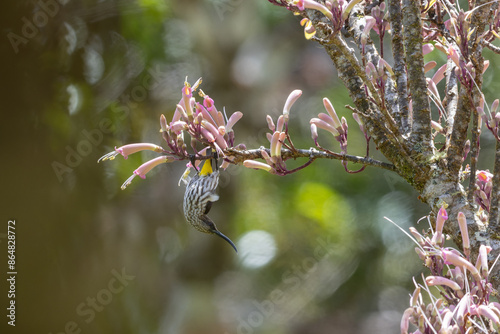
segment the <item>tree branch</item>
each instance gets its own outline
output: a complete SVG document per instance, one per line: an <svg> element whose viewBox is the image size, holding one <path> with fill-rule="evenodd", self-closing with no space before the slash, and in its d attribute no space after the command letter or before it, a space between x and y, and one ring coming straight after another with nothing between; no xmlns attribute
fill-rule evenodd
<svg viewBox="0 0 500 334"><path fill-rule="evenodd" d="M496 143L495 164L494 166L492 184L492 190L490 200L489 227L492 231L498 235L500 235L499 213L500 187L500 141L497 140Z"/></svg>
<svg viewBox="0 0 500 334"><path fill-rule="evenodd" d="M472 101L470 97L470 91L463 85L461 85L457 106L450 137L449 144L447 150L448 167L450 175L458 182L458 172L459 172L463 162L463 155L465 142L467 138L467 131L471 113L470 111L473 107Z"/></svg>
<svg viewBox="0 0 500 334"><path fill-rule="evenodd" d="M483 40L482 39L481 44L486 47L492 51L497 54L500 54L500 47L498 47L485 40Z"/></svg>
<svg viewBox="0 0 500 334"><path fill-rule="evenodd" d="M319 159L327 159L342 160L369 166L372 166L392 171L396 171L395 166L392 164L376 160L371 158L345 154L339 154L332 152L327 152L319 151L314 148L308 149L298 149L296 150L282 149L281 153L284 160L300 158L308 158L312 160ZM235 164L241 164L246 160L263 159L261 151L264 150L270 155L270 149L264 148L248 150L238 150L230 148L223 152L228 156L236 157L231 162Z"/></svg>
<svg viewBox="0 0 500 334"><path fill-rule="evenodd" d="M394 72L396 77L398 101L398 109L393 110L392 115L400 128L400 132L404 135L408 133L410 129L408 119L408 114L409 110L408 103L407 80L404 51L402 29L402 13L400 0L388 0L389 5L388 9L391 23L392 37L392 48L394 60Z"/></svg>
<svg viewBox="0 0 500 334"><path fill-rule="evenodd" d="M424 70L424 65L422 47L422 29L420 7L420 1L407 0L403 0L403 25L405 28L404 43L406 54L406 61L408 72L408 81L413 103L412 124L412 129L410 139L411 145L415 148L416 152L422 155L422 161L432 154L430 107L427 91L427 85Z"/></svg>
<svg viewBox="0 0 500 334"><path fill-rule="evenodd" d="M454 127L454 123L455 117L458 101L458 86L457 77L455 71L456 65L450 57L447 62L446 77L446 104L447 116L446 123L447 127L446 137L445 150L447 150L451 142L451 135Z"/></svg>

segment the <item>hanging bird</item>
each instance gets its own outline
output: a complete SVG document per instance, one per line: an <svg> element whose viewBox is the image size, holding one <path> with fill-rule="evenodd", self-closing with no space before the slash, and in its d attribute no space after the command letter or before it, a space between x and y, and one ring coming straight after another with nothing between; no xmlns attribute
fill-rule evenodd
<svg viewBox="0 0 500 334"><path fill-rule="evenodd" d="M185 174L181 180L186 184L186 189L184 197L183 206L184 214L186 221L199 231L206 233L217 235L227 241L237 252L237 248L232 241L218 230L215 224L207 215L211 208L213 202L217 201L219 197L215 192L218 185L219 177L219 173L217 163L217 156L215 152L213 158L205 160L202 169L192 178ZM191 165L195 166L194 161Z"/></svg>

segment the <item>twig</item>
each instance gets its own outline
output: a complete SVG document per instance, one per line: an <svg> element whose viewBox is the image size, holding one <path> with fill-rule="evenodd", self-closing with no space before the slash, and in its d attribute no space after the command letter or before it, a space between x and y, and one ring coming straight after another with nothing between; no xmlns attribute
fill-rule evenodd
<svg viewBox="0 0 500 334"><path fill-rule="evenodd" d="M369 157L368 158L364 157L344 154L340 154L332 152L327 152L319 151L314 148L308 149L298 149L294 151L283 149L281 151L283 159L298 158L308 158L313 160L318 159L326 159L345 160L354 163L377 167L392 171L396 170L394 165L392 164L376 160ZM235 158L231 163L238 164L242 164L244 160L262 159L261 151L261 149L244 150L228 149L223 152L228 156L234 156ZM269 154L270 154L270 149L263 149Z"/></svg>
<svg viewBox="0 0 500 334"><path fill-rule="evenodd" d="M500 47L498 47L485 40L482 40L481 43L484 46L488 48L495 53L500 54Z"/></svg>

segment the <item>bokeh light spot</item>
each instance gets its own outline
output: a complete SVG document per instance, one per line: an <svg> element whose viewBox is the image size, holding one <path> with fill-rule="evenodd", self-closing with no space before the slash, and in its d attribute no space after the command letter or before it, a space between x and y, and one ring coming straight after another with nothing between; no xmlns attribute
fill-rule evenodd
<svg viewBox="0 0 500 334"><path fill-rule="evenodd" d="M277 249L275 239L270 233L260 230L254 230L243 235L240 239L237 244L242 260L242 265L245 267L254 269L264 266L270 262L275 257Z"/></svg>

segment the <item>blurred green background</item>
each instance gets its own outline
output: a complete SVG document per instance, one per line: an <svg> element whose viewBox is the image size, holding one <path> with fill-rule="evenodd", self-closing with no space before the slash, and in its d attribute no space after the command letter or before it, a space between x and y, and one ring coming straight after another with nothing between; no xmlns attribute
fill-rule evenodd
<svg viewBox="0 0 500 334"><path fill-rule="evenodd" d="M290 132L296 146L308 149L312 144L308 120L323 110L321 99L326 96L349 122L349 154L364 155L364 139L345 106L350 101L327 56L317 44L305 40L297 17L264 1L222 0L203 1L133 0L99 1L11 1L2 5L2 154L2 217L0 245L6 255L7 220L16 219L17 237L16 328L9 327L2 313L1 332L45 333L396 333L412 287L411 278L422 270L410 239L382 217L387 216L406 230L428 212L416 193L395 174L371 168L360 174L348 175L337 161L317 161L297 174L281 177L233 166L221 174L220 200L213 205L211 216L221 231L238 244L238 255L220 238L199 233L185 223L181 209L184 187L176 185L184 170L185 163L162 165L142 180L138 178L123 192L119 187L138 165L155 155L141 154L96 164L98 158L119 145L136 142L163 143L159 131L159 115L172 116L186 75L191 83L203 76L202 89L229 113L240 110L245 116L235 127L236 141L254 149L267 144L265 115L271 115L276 120L290 91L303 89L303 95L291 110ZM320 132L320 142L331 149L339 150L330 135ZM485 78L486 93L499 91L492 75ZM6 313L7 287L2 278L2 310ZM2 255L2 272L7 274L6 256ZM384 158L372 147L373 157ZM492 139L483 139L487 151ZM303 162L290 162L291 168Z"/></svg>

